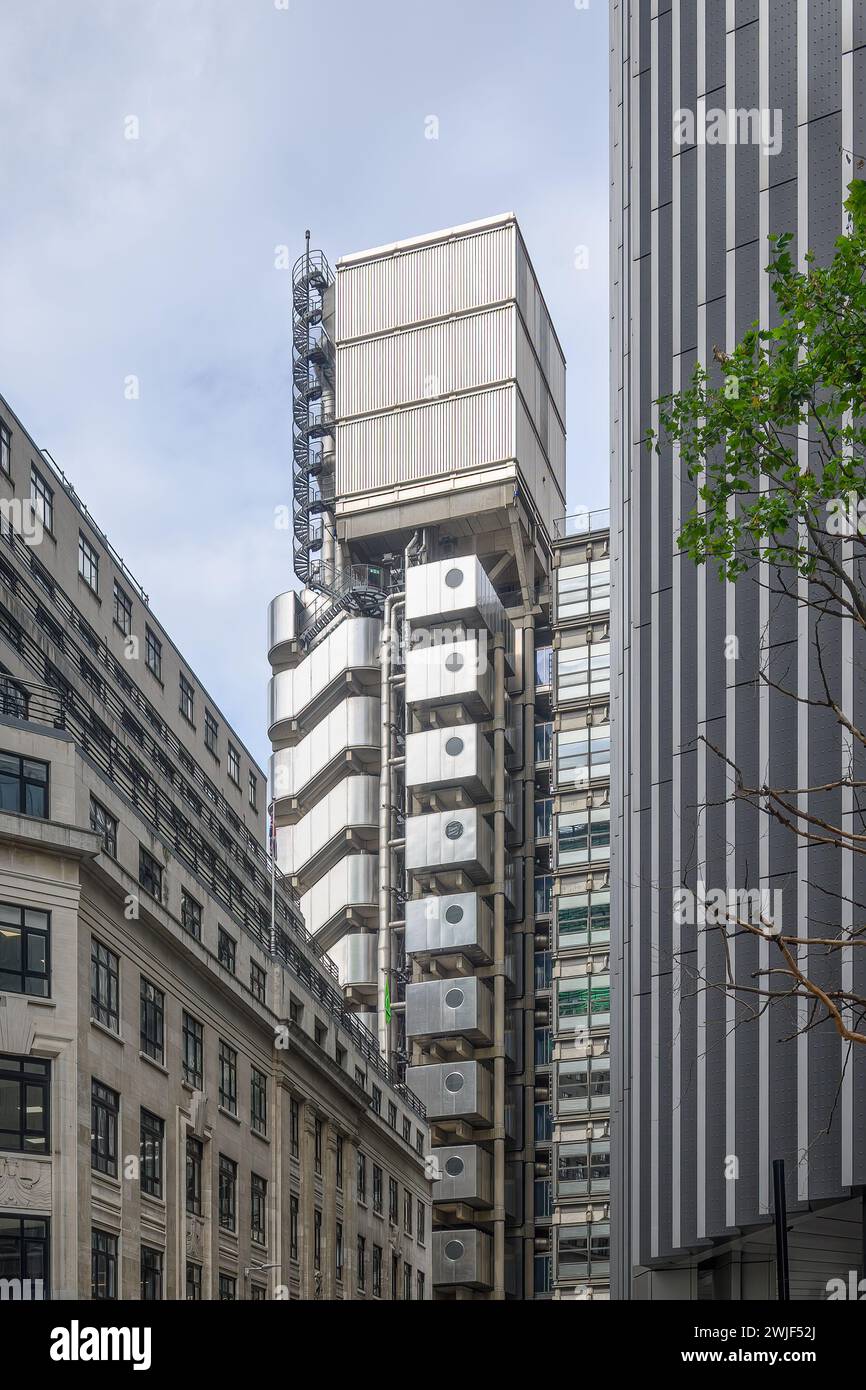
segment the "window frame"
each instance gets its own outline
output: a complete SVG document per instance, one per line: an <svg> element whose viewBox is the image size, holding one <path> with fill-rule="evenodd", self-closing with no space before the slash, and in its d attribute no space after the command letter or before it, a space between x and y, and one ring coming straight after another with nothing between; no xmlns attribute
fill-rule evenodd
<svg viewBox="0 0 866 1390"><path fill-rule="evenodd" d="M18 921L0 920L0 935L5 927L19 931L18 948L18 969L0 969L0 991L28 998L51 999L51 913L43 909L21 904L1 902L0 912L12 915L17 913ZM42 940L44 959L44 968L37 970L29 966L31 937ZM35 914L44 919L44 925L31 924L27 920L28 914ZM44 990L27 989L27 984L30 979L44 983ZM4 979L8 977L18 977L18 987L13 986Z"/></svg>
<svg viewBox="0 0 866 1390"><path fill-rule="evenodd" d="M78 553L78 575L95 596L99 597L100 553L83 531L79 530Z"/></svg>
<svg viewBox="0 0 866 1390"><path fill-rule="evenodd" d="M203 1090L204 1064L204 1024L187 1010L182 1009L182 1072L184 1081L196 1090ZM193 1055L190 1062L190 1051Z"/></svg>
<svg viewBox="0 0 866 1390"><path fill-rule="evenodd" d="M238 1163L221 1152L218 1157L218 1221L219 1229L237 1234L237 1207Z"/></svg>
<svg viewBox="0 0 866 1390"><path fill-rule="evenodd" d="M139 1171L141 1193L162 1200L164 1196L165 1142L165 1120L143 1106L140 1109L139 1142ZM145 1146L148 1142L152 1144L152 1150L148 1153Z"/></svg>
<svg viewBox="0 0 866 1390"><path fill-rule="evenodd" d="M120 1093L91 1075L91 1170L113 1178L118 1178L120 1122Z"/></svg>
<svg viewBox="0 0 866 1390"><path fill-rule="evenodd" d="M0 776L5 776L18 783L18 808L0 806L4 810L11 814L25 815L37 819L46 820L50 818L50 763L43 760L27 757L11 751L0 750L0 759L7 759L18 764L18 771L14 773L0 768ZM44 812L36 812L28 809L28 792L34 788L42 792L44 799ZM25 769L26 765L37 766L45 770L44 780L27 773Z"/></svg>
<svg viewBox="0 0 866 1390"><path fill-rule="evenodd" d="M221 1109L234 1116L238 1115L238 1050L221 1038L218 1041L218 1102Z"/></svg>
<svg viewBox="0 0 866 1390"><path fill-rule="evenodd" d="M91 997L90 1001L91 1021L99 1024L118 1036L120 1031L120 956L96 937L91 936ZM103 1004L100 997L100 987L104 973L108 987L109 1003ZM106 954L109 960L105 961L94 959L95 949ZM112 985L113 983L114 1007L113 1013L111 1006ZM93 993L95 982L97 987L97 993Z"/></svg>
<svg viewBox="0 0 866 1390"><path fill-rule="evenodd" d="M164 1066L165 1062L165 993L144 975L140 974L140 1011L139 1046L143 1055Z"/></svg>

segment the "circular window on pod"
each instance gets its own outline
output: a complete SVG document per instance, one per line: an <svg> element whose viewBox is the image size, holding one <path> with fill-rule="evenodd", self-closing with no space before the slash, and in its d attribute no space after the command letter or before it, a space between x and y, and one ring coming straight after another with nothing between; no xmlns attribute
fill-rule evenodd
<svg viewBox="0 0 866 1390"><path fill-rule="evenodd" d="M462 1074L458 1072L451 1072L445 1079L445 1089L453 1094L459 1092L465 1084L465 1080Z"/></svg>
<svg viewBox="0 0 866 1390"><path fill-rule="evenodd" d="M446 572L445 579L446 586L452 589L456 589L462 584L464 576L461 568L453 567Z"/></svg>
<svg viewBox="0 0 866 1390"><path fill-rule="evenodd" d="M455 1262L459 1260L463 1257L465 1250L464 1244L458 1240L451 1240L445 1244L445 1255L450 1261Z"/></svg>
<svg viewBox="0 0 866 1390"><path fill-rule="evenodd" d="M449 840L454 841L462 837L464 830L462 823L458 820L454 820L447 823L445 827L445 835Z"/></svg>
<svg viewBox="0 0 866 1390"><path fill-rule="evenodd" d="M451 652L446 658L445 663L445 667L449 672L454 673L459 672L463 667L465 663L462 654L455 652Z"/></svg>
<svg viewBox="0 0 866 1390"><path fill-rule="evenodd" d="M465 1165L463 1159L458 1156L452 1156L445 1162L445 1171L448 1176L456 1178L463 1174Z"/></svg>
<svg viewBox="0 0 866 1390"><path fill-rule="evenodd" d="M464 741L458 736L453 736L448 738L445 744L445 753L452 757L456 757L463 752L464 746Z"/></svg>
<svg viewBox="0 0 866 1390"><path fill-rule="evenodd" d="M452 905L447 908L445 912L445 918L448 923L453 924L457 924L462 921L464 914L463 908L457 905Z"/></svg>
<svg viewBox="0 0 866 1390"><path fill-rule="evenodd" d="M446 992L445 997L445 1004L452 1009L456 1009L460 1007L464 1001L464 992L458 988L453 988Z"/></svg>

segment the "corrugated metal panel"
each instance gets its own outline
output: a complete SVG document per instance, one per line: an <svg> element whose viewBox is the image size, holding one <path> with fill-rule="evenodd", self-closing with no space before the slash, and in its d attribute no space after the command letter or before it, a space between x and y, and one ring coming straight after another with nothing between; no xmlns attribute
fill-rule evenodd
<svg viewBox="0 0 866 1390"><path fill-rule="evenodd" d="M341 418L386 410L513 379L516 373L513 344L516 308L505 307L407 330L386 337L359 341L337 350L337 416Z"/></svg>
<svg viewBox="0 0 866 1390"><path fill-rule="evenodd" d="M401 483L512 460L515 456L514 419L515 388L508 385L453 399L441 400L385 415L378 415L337 426L337 492L343 497Z"/></svg>
<svg viewBox="0 0 866 1390"><path fill-rule="evenodd" d="M522 401L517 399L517 456L521 471L550 534L554 517L559 516L564 503L565 449L564 436L552 411L550 417L551 425L548 442L552 457L549 462L545 457L527 411Z"/></svg>
<svg viewBox="0 0 866 1390"><path fill-rule="evenodd" d="M338 343L356 337L382 332L515 298L515 228L511 225L406 252L398 253L370 262L338 269L336 333Z"/></svg>
<svg viewBox="0 0 866 1390"><path fill-rule="evenodd" d="M538 285L522 244L518 241L517 254L518 303L531 341L561 418L565 422L565 362L552 328L551 321Z"/></svg>

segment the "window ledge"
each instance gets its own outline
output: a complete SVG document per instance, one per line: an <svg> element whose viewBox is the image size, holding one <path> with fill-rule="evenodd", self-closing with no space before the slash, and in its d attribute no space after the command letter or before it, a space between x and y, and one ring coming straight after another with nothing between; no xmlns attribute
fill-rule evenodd
<svg viewBox="0 0 866 1390"><path fill-rule="evenodd" d="M221 1105L218 1105L218 1112L222 1115L231 1120L239 1126L243 1123L239 1115L227 1109Z"/></svg>
<svg viewBox="0 0 866 1390"><path fill-rule="evenodd" d="M16 993L16 997L22 997L26 999L28 1004L39 1007L54 1009L57 1007L56 1001L50 997L40 996L25 994L21 995L16 992L10 991L4 991L4 993Z"/></svg>
<svg viewBox="0 0 866 1390"><path fill-rule="evenodd" d="M251 1134L262 1143L270 1145L271 1141L270 1137L267 1134L255 1129L251 1125Z"/></svg>
<svg viewBox="0 0 866 1390"><path fill-rule="evenodd" d="M125 1045L123 1039L120 1034L98 1020L92 1017L90 1019L91 1026L110 1038L122 1047Z"/></svg>
<svg viewBox="0 0 866 1390"><path fill-rule="evenodd" d="M169 1069L163 1064L140 1049L138 1055L140 1060L144 1061L164 1075L169 1076Z"/></svg>

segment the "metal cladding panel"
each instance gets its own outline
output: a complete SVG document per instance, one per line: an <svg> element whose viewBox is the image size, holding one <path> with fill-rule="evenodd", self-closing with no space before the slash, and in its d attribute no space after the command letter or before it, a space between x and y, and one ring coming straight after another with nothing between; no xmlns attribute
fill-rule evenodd
<svg viewBox="0 0 866 1390"><path fill-rule="evenodd" d="M517 331L517 378L520 392L544 449L550 458L561 449L564 462L564 427L563 418L558 412L549 387L535 355L523 324L519 321ZM564 491L564 475L558 475L560 486Z"/></svg>
<svg viewBox="0 0 866 1390"><path fill-rule="evenodd" d="M492 1237L485 1232L469 1227L453 1231L433 1231L433 1264L432 1279L435 1286L458 1286L488 1289L493 1286L492 1267Z"/></svg>
<svg viewBox="0 0 866 1390"><path fill-rule="evenodd" d="M565 383L566 367L564 357L553 330L551 320L522 242L518 238L517 255L518 304L531 341L563 422L565 421Z"/></svg>
<svg viewBox="0 0 866 1390"><path fill-rule="evenodd" d="M379 669L382 623L378 618L356 617L346 619L317 645L296 668L276 673L271 679L269 687L269 722L271 726L284 719L296 719L338 678L354 669Z"/></svg>
<svg viewBox="0 0 866 1390"><path fill-rule="evenodd" d="M353 854L344 858L317 882L300 900L300 909L308 930L315 934L342 912L350 908L372 908L378 904L378 856L369 854Z"/></svg>
<svg viewBox="0 0 866 1390"><path fill-rule="evenodd" d="M408 408L338 423L336 433L336 493L342 498L420 480L511 462L517 457L514 427L516 388L511 385L483 389L467 395L428 401Z"/></svg>
<svg viewBox="0 0 866 1390"><path fill-rule="evenodd" d="M565 437L557 422L549 431L548 443L549 457L545 454L523 402L518 399L516 415L517 455L519 465L549 535L553 535L553 521L564 512Z"/></svg>
<svg viewBox="0 0 866 1390"><path fill-rule="evenodd" d="M407 900L405 907L405 947L407 954L436 953L459 951L484 959L491 959L492 924L490 909L475 893L459 893Z"/></svg>
<svg viewBox="0 0 866 1390"><path fill-rule="evenodd" d="M489 741L475 724L456 725L407 736L406 747L405 781L407 786L463 787L474 795L492 796L493 778L493 752Z"/></svg>
<svg viewBox="0 0 866 1390"><path fill-rule="evenodd" d="M406 1033L409 1038L464 1037L472 1041L491 1042L493 1027L493 998L489 989L472 975L453 979L428 981L406 985Z"/></svg>
<svg viewBox="0 0 866 1390"><path fill-rule="evenodd" d="M433 1183L433 1202L460 1202L480 1206L492 1205L493 1195L492 1155L477 1145L459 1145L436 1147L435 1157L439 1165L440 1177Z"/></svg>
<svg viewBox="0 0 866 1390"><path fill-rule="evenodd" d="M297 639L299 618L299 597L296 591L290 590L275 597L269 605L268 616L268 651L285 642L292 642Z"/></svg>
<svg viewBox="0 0 866 1390"><path fill-rule="evenodd" d="M349 697L339 705L295 747L280 750L272 755L270 762L272 794L277 798L295 796L340 753L355 748L378 748L380 744L379 715L379 700L373 696Z"/></svg>
<svg viewBox="0 0 866 1390"><path fill-rule="evenodd" d="M346 986L373 985L377 979L377 936L372 933L353 933L344 938L345 963L340 973L342 984Z"/></svg>
<svg viewBox="0 0 866 1390"><path fill-rule="evenodd" d="M454 236L449 239L415 248L397 249L374 259L338 266L336 281L336 339L338 346L347 340L379 333L515 299L516 293L516 234L513 222L486 230Z"/></svg>
<svg viewBox="0 0 866 1390"><path fill-rule="evenodd" d="M477 556L469 555L409 567L406 574L406 620L415 625L461 622L469 626L482 627L493 633L502 631L508 622L503 606L487 573Z"/></svg>
<svg viewBox="0 0 866 1390"><path fill-rule="evenodd" d="M300 874L310 860L336 837L353 828L368 828L377 826L379 817L379 778L371 775L350 775L345 778L314 806L295 826L277 829L278 864L282 872L289 874Z"/></svg>
<svg viewBox="0 0 866 1390"><path fill-rule="evenodd" d="M493 830L476 809L419 815L407 818L405 829L405 864L408 871L418 873L429 871L462 871L477 881L489 881L493 871Z"/></svg>
<svg viewBox="0 0 866 1390"><path fill-rule="evenodd" d="M515 346L516 307L504 306L467 316L425 325L378 338L362 340L338 349L336 415L342 423L349 417L378 413L427 401L453 393L470 391L516 379Z"/></svg>
<svg viewBox="0 0 866 1390"><path fill-rule="evenodd" d="M493 709L493 671L487 660L487 642L481 636L410 650L406 656L406 676L405 697L407 704L466 704L490 715Z"/></svg>
<svg viewBox="0 0 866 1390"><path fill-rule="evenodd" d="M408 1067L407 1072L407 1083L424 1105L429 1121L462 1118L486 1127L492 1122L493 1104L493 1090L492 1075L479 1062L469 1061Z"/></svg>

